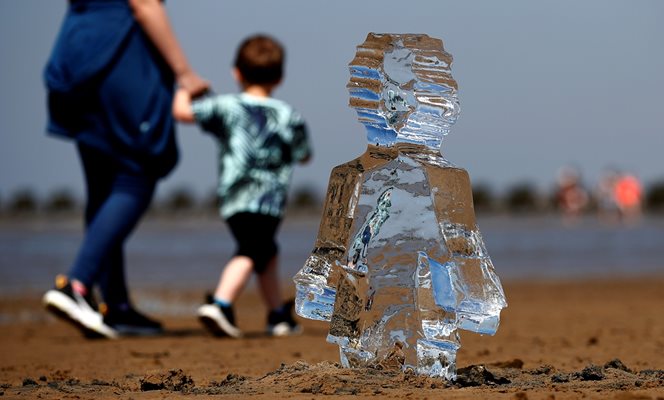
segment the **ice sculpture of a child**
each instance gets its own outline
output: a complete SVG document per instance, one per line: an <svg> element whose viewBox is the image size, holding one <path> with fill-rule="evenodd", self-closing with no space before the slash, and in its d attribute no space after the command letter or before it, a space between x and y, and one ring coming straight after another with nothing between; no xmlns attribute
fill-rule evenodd
<svg viewBox="0 0 664 400"><path fill-rule="evenodd" d="M298 313L305 317L331 321L328 341L339 344L342 364L348 367L384 363L403 368L411 368L422 374L454 379L456 353L459 347L458 328L492 335L498 327L500 310L506 306L504 294L475 222L470 181L466 171L451 164L440 153L440 144L459 114L457 87L449 69L453 58L444 50L442 40L414 34L369 34L350 64L351 80L348 86L353 106L365 127L377 161L363 164L359 162L365 155L333 170L317 244L309 260L295 278L298 291ZM353 163L360 168L342 168Z"/></svg>

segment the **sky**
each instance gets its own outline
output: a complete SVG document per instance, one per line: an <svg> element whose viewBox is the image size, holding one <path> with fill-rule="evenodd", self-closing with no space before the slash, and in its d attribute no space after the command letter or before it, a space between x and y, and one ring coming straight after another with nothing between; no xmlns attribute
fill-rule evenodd
<svg viewBox="0 0 664 400"><path fill-rule="evenodd" d="M348 63L369 32L424 33L443 40L454 61L451 71L459 86L461 116L441 146L445 158L468 171L473 184L487 184L499 193L523 181L533 183L542 191L551 189L560 166L573 165L579 169L587 186L594 186L606 167L631 171L647 184L664 179L664 44L664 2L653 0L460 1L430 0L339 0L332 2L293 0L167 0L166 5L171 21L191 64L220 93L238 91L229 71L237 44L248 35L260 32L276 36L287 48L286 78L274 95L291 103L306 118L314 149L313 162L294 171L293 188L310 186L323 195L331 168L359 156L366 148L365 130L347 104ZM79 195L83 194L83 179L73 143L46 135L45 92L41 75L68 3L63 0L0 1L0 202L27 187L42 197L65 188ZM178 135L181 157L177 169L160 184L158 196L163 197L182 187L204 197L213 191L216 179L216 149L212 139L191 126L179 126Z"/></svg>

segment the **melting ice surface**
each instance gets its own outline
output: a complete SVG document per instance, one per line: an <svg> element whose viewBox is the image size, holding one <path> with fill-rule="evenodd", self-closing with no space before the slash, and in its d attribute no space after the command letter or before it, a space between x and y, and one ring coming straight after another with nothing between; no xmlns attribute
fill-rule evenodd
<svg viewBox="0 0 664 400"><path fill-rule="evenodd" d="M332 169L318 236L313 251L303 267L295 276L297 313L306 318L330 321L328 341L339 345L342 365L352 367L379 364L385 367L411 368L421 374L454 379L460 329L492 335L498 329L500 311L506 306L505 296L475 222L470 181L466 171L450 164L440 153L439 146L459 115L457 85L451 74L452 56L444 51L442 41L423 35L370 33L349 65L351 76L348 86L350 102L367 131L368 149L359 157Z"/></svg>

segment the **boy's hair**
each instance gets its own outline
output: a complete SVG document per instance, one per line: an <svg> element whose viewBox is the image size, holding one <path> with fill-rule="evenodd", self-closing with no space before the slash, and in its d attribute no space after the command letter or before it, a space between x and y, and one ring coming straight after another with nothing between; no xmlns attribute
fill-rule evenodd
<svg viewBox="0 0 664 400"><path fill-rule="evenodd" d="M283 72L283 65L285 56L283 47L274 39L266 35L259 34L245 39L238 48L234 65L239 71L246 82L253 84L272 84L276 83L282 78Z"/></svg>

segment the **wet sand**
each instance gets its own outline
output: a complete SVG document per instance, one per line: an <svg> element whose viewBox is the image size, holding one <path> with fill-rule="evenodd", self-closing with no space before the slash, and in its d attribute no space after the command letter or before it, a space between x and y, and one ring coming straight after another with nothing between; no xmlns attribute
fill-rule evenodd
<svg viewBox="0 0 664 400"><path fill-rule="evenodd" d="M247 292L238 304L238 323L248 336L239 340L221 339L208 336L188 313L194 310L201 291L135 290L139 302L148 308L157 301L172 312L160 315L168 332L163 337L121 339L116 341L86 340L68 325L49 316L41 308L38 296L0 298L0 394L5 398L79 399L246 398L266 399L359 398L378 396L383 398L434 399L664 399L664 277L574 282L505 282L510 307L504 311L499 333L492 338L464 332L458 358L459 378L456 383L379 369L348 370L338 367L338 348L325 342L328 324L303 320L304 332L301 336L275 339L263 335L265 312L257 296Z"/></svg>

